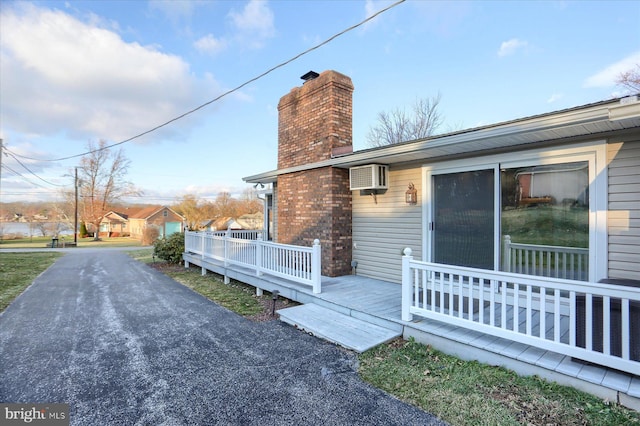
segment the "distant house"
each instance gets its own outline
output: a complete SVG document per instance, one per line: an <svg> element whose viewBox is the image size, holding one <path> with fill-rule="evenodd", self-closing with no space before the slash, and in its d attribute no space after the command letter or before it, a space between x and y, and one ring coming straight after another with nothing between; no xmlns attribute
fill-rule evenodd
<svg viewBox="0 0 640 426"><path fill-rule="evenodd" d="M100 224L100 236L114 237L123 236L130 236L129 227L128 217L126 214L113 211L110 211L105 215Z"/></svg>
<svg viewBox="0 0 640 426"><path fill-rule="evenodd" d="M261 211L256 213L243 215L237 218L237 222L243 229L248 230L264 229L264 215Z"/></svg>
<svg viewBox="0 0 640 426"><path fill-rule="evenodd" d="M149 227L154 227L158 229L160 237L168 236L177 232L183 232L185 218L166 206L154 205L139 208L127 209L123 212L118 212L112 211L106 214L101 223L100 230L100 235L105 236L130 236L137 239L142 239L145 229Z"/></svg>
<svg viewBox="0 0 640 426"><path fill-rule="evenodd" d="M144 231L147 227L156 227L159 231L159 237L165 237L177 232L183 232L185 218L166 206L147 206L136 211L130 212L128 216L131 235L132 237L141 239L143 235Z"/></svg>
<svg viewBox="0 0 640 426"><path fill-rule="evenodd" d="M229 230L227 229L236 230L250 230L263 229L264 216L262 212L251 214L246 214L235 219L231 217L224 217L216 219L207 219L199 223L199 230L209 232Z"/></svg>

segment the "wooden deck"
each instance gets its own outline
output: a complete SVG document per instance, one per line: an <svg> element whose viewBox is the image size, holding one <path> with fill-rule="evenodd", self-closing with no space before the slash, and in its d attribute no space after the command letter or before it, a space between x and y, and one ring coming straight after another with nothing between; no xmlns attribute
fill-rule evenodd
<svg viewBox="0 0 640 426"><path fill-rule="evenodd" d="M609 369L574 361L569 357L530 346L429 319L419 319L409 322L401 321L401 285L356 275L333 278L322 276L322 293L315 295L310 287L279 278L267 276L257 277L254 272L235 267L226 267L209 262L202 266L200 256L185 255L185 260L212 271L251 285L259 289L272 292L277 289L281 296L305 304L314 304L387 329L407 338L412 337L439 350L462 358L506 367L522 375L537 375L546 379L577 388L606 399L640 410L640 375L632 375ZM315 332L320 338L326 332Z"/></svg>

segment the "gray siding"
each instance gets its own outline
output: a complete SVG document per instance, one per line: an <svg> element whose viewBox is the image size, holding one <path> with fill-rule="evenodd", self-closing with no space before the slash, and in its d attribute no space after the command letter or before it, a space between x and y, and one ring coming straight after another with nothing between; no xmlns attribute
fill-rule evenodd
<svg viewBox="0 0 640 426"><path fill-rule="evenodd" d="M608 274L610 278L640 279L640 141L628 141L609 143L607 150L608 172Z"/></svg>
<svg viewBox="0 0 640 426"><path fill-rule="evenodd" d="M377 195L377 205L371 195L360 195L360 191L353 191L353 259L358 262L357 274L387 281L401 283L401 264L402 250L408 246L412 249L414 258L422 260L422 202L422 175L420 166L416 166L409 168L390 168L389 175L389 188L386 193ZM418 205L408 205L405 201L405 193L408 187L409 183L413 183L418 191Z"/></svg>

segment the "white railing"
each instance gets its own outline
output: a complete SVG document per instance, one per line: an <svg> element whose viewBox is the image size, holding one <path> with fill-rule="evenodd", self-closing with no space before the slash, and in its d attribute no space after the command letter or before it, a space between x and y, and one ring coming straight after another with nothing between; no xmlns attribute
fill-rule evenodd
<svg viewBox="0 0 640 426"><path fill-rule="evenodd" d="M584 281L588 281L588 264L589 252L588 248L583 248L513 243L509 235L505 235L503 240L503 269L508 272Z"/></svg>
<svg viewBox="0 0 640 426"><path fill-rule="evenodd" d="M248 239L231 237L232 232L218 233L186 231L185 236L185 252L199 255L203 262L203 269L207 260L217 261L226 266L233 265L253 270L257 276L270 275L291 280L312 287L314 293L321 293L321 248L319 240L315 240L312 247L279 244L262 240L261 235L258 234L256 239Z"/></svg>
<svg viewBox="0 0 640 426"><path fill-rule="evenodd" d="M264 232L261 230L235 230L230 229L226 230L216 231L207 232L217 236L228 236L233 238L237 238L250 240L254 240L258 239L258 236Z"/></svg>
<svg viewBox="0 0 640 426"><path fill-rule="evenodd" d="M406 249L402 262L402 321L411 321L414 315L446 322L458 326L559 353L634 374L640 371L640 288L517 274L438 264L413 260L410 249Z"/></svg>

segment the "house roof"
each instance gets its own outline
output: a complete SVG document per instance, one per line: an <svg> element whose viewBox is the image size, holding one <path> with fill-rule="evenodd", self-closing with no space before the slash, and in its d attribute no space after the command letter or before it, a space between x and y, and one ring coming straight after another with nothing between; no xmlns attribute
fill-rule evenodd
<svg viewBox="0 0 640 426"><path fill-rule="evenodd" d="M640 101L637 96L614 99L563 110L461 131L381 147L362 150L334 157L320 162L262 173L242 178L248 183L274 183L279 175L328 166L344 168L373 163L391 164L468 156L478 152L499 152L528 147L596 137L600 135L621 134L640 127Z"/></svg>
<svg viewBox="0 0 640 426"><path fill-rule="evenodd" d="M164 209L167 209L184 220L184 218L180 215L167 206L155 205L150 205L137 208L133 208L127 211L126 217L130 219L147 219L157 213ZM121 215L123 214L117 213Z"/></svg>
<svg viewBox="0 0 640 426"><path fill-rule="evenodd" d="M235 221L232 217L222 217L213 221L210 225L213 228L217 230L226 230L230 228L233 229L242 229L242 226Z"/></svg>
<svg viewBox="0 0 640 426"><path fill-rule="evenodd" d="M115 215L115 218L120 220L125 221L128 219L128 215L126 214L114 211L109 211L105 216L105 218L113 218Z"/></svg>

